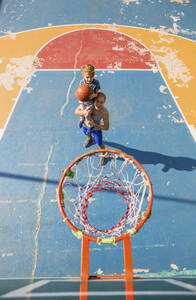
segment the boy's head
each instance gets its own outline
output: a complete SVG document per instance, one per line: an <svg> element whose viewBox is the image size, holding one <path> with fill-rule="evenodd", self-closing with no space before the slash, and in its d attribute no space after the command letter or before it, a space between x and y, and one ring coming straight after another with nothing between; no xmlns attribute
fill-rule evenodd
<svg viewBox="0 0 196 300"><path fill-rule="evenodd" d="M90 65L92 64L87 64L82 66L81 65L81 70L83 78L85 79L87 83L91 83L93 81L95 74L95 70L94 66Z"/></svg>

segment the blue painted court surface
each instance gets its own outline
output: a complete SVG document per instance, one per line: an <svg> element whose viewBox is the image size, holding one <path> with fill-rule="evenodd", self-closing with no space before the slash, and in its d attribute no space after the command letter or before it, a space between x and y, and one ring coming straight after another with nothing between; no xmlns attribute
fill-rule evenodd
<svg viewBox="0 0 196 300"><path fill-rule="evenodd" d="M74 110L77 106L77 101L73 95L81 76L79 72L73 85L69 97L69 102L64 109L62 118L60 113L65 100L65 94L74 72L38 72L36 77L31 81L32 93L21 92L20 98L1 142L2 162L1 174L2 178L1 183L2 199L6 203L2 204L3 216L1 223L9 229L14 228L12 235L7 236L7 231L1 230L5 240L3 252L12 254L5 259L13 262L2 268L2 276L13 276L17 271L19 276L27 276L31 274L33 264L36 222L38 215L37 209L40 209L40 226L38 234L38 251L36 269L36 276L79 276L80 243L69 231L61 219L55 200L57 184L63 169L69 162L82 153L85 137L77 127L78 117L74 115ZM98 78L102 78L102 88L107 95L107 107L110 112L110 131L104 134L104 142L107 147L117 149L134 156L147 170L153 184L154 192L154 201L152 217L139 234L132 238L133 248L133 259L135 268L150 269L152 273L162 271L166 266L174 263L181 269L186 268L191 269L195 254L187 246L187 242L195 243L194 230L194 182L195 176L194 169L194 143L184 123L180 124L173 122L168 116L168 112L177 110L169 92L165 95L160 94L159 87L162 82L161 76L148 71L118 71L113 74L106 73L101 77L97 71ZM112 264L112 256L122 247L111 247L101 250L99 246L94 246L99 258L103 251L109 257L102 266L102 259L93 260L92 270L103 269L106 274L119 271L123 272L120 259L115 262L116 266ZM189 235L184 230L184 225L189 223ZM25 265L20 270L21 256ZM175 118L180 119L180 114L176 111ZM107 89L112 81L113 89ZM148 88L153 83L153 89ZM57 92L55 86L60 86ZM5 200L10 200L9 206ZM13 246L13 236L16 242ZM92 149L96 148L95 144Z"/></svg>
<svg viewBox="0 0 196 300"><path fill-rule="evenodd" d="M63 221L58 208L56 197L56 191L62 171L75 158L88 150L96 149L95 143L88 149L83 148L85 137L77 125L79 119L74 113L78 103L74 94L81 78L80 70L42 70L35 73L28 86L33 89L29 94L25 89L21 91L0 143L0 278L7 279L8 287L0 281L0 298L12 290L22 288L21 299L27 297L24 287L29 284L31 278L35 278L34 283L39 282L39 278L50 278L47 288L44 281L36 291L38 299L42 292L51 292L61 300L59 293L65 291L61 278L80 277L81 240L76 238ZM136 299L143 299L143 292L146 291L145 299L153 299L152 295L159 297L163 295L172 300L174 296L182 299L188 295L194 300L196 289L195 279L196 271L196 245L195 216L196 202L195 193L196 171L196 149L194 140L170 91L160 72L155 73L151 70L97 70L96 75L101 84L101 89L107 96L105 105L110 112L110 129L102 133L106 148L117 149L130 155L140 162L149 174L154 189L154 201L151 217L138 233L131 238L135 283ZM1 1L1 34L10 30L15 32L44 27L49 23L53 25L92 23L119 23L123 25L138 26L137 15L144 27L157 26L170 26L167 14L185 15L180 27L195 31L192 14L196 7L194 1L183 1L182 5L174 1L169 1L167 6L161 1L111 1L103 1L102 5L97 2L90 5L90 12L87 17L86 11L90 1L86 1L77 5L72 1L67 1L66 5L61 1L48 1L43 10L43 1ZM90 274L120 274L124 272L123 251L123 244L100 246L94 243L90 245ZM112 209L117 212L110 198L110 212L106 225L111 223L113 214ZM96 208L101 221L101 211L109 209L106 202ZM69 284L68 292L79 292L78 288ZM93 286L91 291L104 291L104 285L99 288ZM116 291L123 291L122 283L117 282ZM105 291L114 291L111 281ZM117 294L115 299L123 299L124 295ZM164 93L160 92L160 86L166 86ZM136 279L139 277L147 278L145 282ZM152 9L156 12L152 15L146 12ZM161 277L164 281L157 282L156 277ZM171 277L178 276L172 283ZM195 39L194 32L189 38ZM160 20L156 15L161 12ZM20 277L20 282L13 281ZM111 7L110 13L105 12ZM16 293L10 296L14 299ZM155 281L150 282L151 276ZM164 12L160 10L163 5Z"/></svg>

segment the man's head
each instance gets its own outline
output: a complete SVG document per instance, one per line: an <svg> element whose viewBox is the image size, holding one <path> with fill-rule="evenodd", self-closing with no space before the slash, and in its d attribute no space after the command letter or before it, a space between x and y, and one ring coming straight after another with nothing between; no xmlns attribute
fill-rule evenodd
<svg viewBox="0 0 196 300"><path fill-rule="evenodd" d="M105 103L106 99L106 95L103 93L101 92L100 91L95 99L94 106L96 110L100 110L103 106Z"/></svg>

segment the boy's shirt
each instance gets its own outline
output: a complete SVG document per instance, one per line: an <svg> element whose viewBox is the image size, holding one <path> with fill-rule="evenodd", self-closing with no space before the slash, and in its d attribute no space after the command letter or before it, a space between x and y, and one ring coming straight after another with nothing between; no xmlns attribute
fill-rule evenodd
<svg viewBox="0 0 196 300"><path fill-rule="evenodd" d="M98 89L99 91L101 87L100 86L99 80L95 79L92 79L94 80L90 83L87 83L85 79L83 78L80 82L80 84L85 84L92 88L94 93L98 91Z"/></svg>

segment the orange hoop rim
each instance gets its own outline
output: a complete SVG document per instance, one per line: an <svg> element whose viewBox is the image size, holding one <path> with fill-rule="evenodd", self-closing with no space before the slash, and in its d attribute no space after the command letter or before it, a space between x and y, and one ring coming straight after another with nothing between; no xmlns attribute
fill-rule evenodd
<svg viewBox="0 0 196 300"><path fill-rule="evenodd" d="M78 162L84 158L88 156L91 156L98 153L107 153L118 154L120 158L121 157L124 158L129 159L142 171L146 180L148 184L149 192L148 197L149 197L148 201L148 205L143 217L140 221L134 228L134 229L137 233L141 227L142 227L149 217L150 217L152 208L153 200L153 189L152 184L150 178L148 174L144 168L134 157L115 149L98 149L90 151L89 151L79 156L70 163L64 171L60 179L57 192L57 198L58 206L64 222L69 226L73 233L77 234L78 233L82 231L72 224L72 223L67 216L63 206L62 189L65 178L68 171ZM105 238L95 237L90 235L83 232L82 232L82 236L93 242L97 242L99 239L99 243L101 243L104 239ZM124 239L127 235L132 233L125 233L122 235L114 238L114 242L118 242Z"/></svg>

